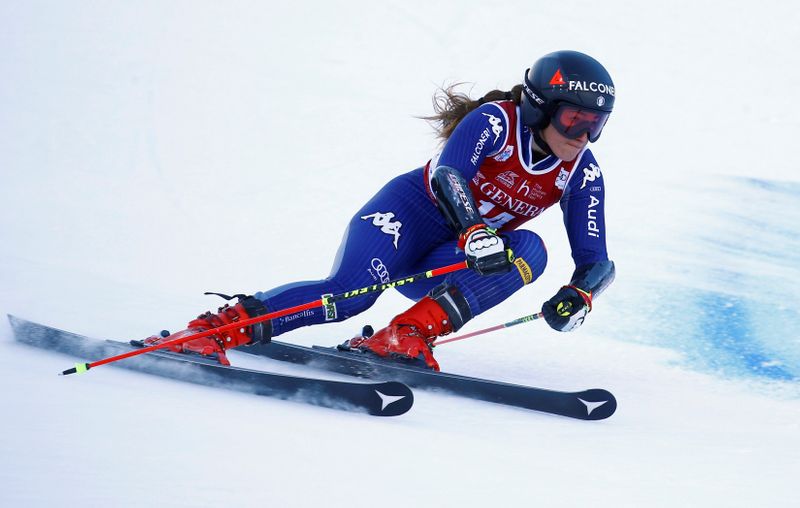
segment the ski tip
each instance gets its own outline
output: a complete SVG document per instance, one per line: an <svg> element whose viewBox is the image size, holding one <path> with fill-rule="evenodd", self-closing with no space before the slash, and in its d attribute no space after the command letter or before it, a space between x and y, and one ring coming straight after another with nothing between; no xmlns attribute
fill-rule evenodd
<svg viewBox="0 0 800 508"><path fill-rule="evenodd" d="M25 321L20 318L12 314L7 314L7 318L12 328L16 331L17 327L22 325L21 324Z"/></svg>
<svg viewBox="0 0 800 508"><path fill-rule="evenodd" d="M379 401L370 411L370 414L378 416L399 416L409 411L413 405L414 399L413 391L406 385L399 382L384 382L374 386L374 392Z"/></svg>
<svg viewBox="0 0 800 508"><path fill-rule="evenodd" d="M591 420L598 420L605 419L613 415L617 408L617 401L613 394L606 390L602 389L591 389L577 394L577 398L585 410L585 415L580 416L582 419Z"/></svg>

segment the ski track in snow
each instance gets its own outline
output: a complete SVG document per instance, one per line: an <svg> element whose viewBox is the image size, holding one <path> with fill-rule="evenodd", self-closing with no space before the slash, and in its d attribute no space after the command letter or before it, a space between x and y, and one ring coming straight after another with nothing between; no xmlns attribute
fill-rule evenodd
<svg viewBox="0 0 800 508"><path fill-rule="evenodd" d="M725 377L738 377L757 380L796 381L800 372L800 312L789 300L796 280L800 279L800 241L796 224L800 224L800 211L795 202L800 185L792 182L773 182L749 178L716 176L692 179L691 188L704 196L704 201L688 204L693 219L683 222L684 216L652 225L662 233L647 240L646 251L660 253L645 262L665 272L654 279L637 285L630 291L613 291L625 308L645 315L646 319L635 319L624 327L637 330L633 337L619 327L612 333L621 338L630 337L638 342L670 348L683 354L680 364ZM686 190L662 181L661 186L666 195L684 195Z"/></svg>

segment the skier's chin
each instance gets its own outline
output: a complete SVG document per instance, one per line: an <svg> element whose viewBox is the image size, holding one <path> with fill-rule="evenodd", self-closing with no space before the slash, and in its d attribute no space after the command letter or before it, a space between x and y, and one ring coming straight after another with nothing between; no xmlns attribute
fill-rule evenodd
<svg viewBox="0 0 800 508"><path fill-rule="evenodd" d="M562 160L569 162L573 161L588 143L588 135L585 134L581 137L577 139L570 139L560 134L551 124L544 129L541 134L544 140L549 146L555 156Z"/></svg>
<svg viewBox="0 0 800 508"><path fill-rule="evenodd" d="M560 159L566 162L570 162L574 160L578 155L583 148L583 146L577 147L570 145L565 145L557 148L553 148L554 154Z"/></svg>

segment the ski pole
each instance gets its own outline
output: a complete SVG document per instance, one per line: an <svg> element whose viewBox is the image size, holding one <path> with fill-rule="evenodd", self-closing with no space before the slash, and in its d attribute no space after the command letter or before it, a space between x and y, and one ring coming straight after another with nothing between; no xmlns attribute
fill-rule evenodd
<svg viewBox="0 0 800 508"><path fill-rule="evenodd" d="M181 344L188 341L217 334L231 329L242 328L261 322L318 307L376 292L381 292L387 289L408 284L461 270L467 268L467 261L461 262L397 279L384 283L372 285L330 296L326 296L314 301L255 317L231 323L195 334L166 341L162 343L135 350L89 363L80 363L62 372L61 375L66 375L85 372L92 368L160 349Z"/></svg>
<svg viewBox="0 0 800 508"><path fill-rule="evenodd" d="M542 318L544 315L540 312L513 320L509 322L459 336L434 342L432 345L436 346L450 342L466 339L475 336L487 333L501 329L532 321Z"/></svg>

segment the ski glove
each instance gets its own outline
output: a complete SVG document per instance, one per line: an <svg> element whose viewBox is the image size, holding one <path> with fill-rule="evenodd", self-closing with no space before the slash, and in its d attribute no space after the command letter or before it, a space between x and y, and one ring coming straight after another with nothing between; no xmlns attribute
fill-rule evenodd
<svg viewBox="0 0 800 508"><path fill-rule="evenodd" d="M504 240L496 234L496 230L489 228L484 224L479 224L469 228L460 237L459 246L465 251L468 266L481 275L488 275L509 272L513 266L514 256L510 248L506 248Z"/></svg>
<svg viewBox="0 0 800 508"><path fill-rule="evenodd" d="M543 304L542 309L543 316L550 327L558 331L567 332L578 328L583 322L586 316L592 307L591 294L584 291L575 286L570 285L563 287L550 299Z"/></svg>

